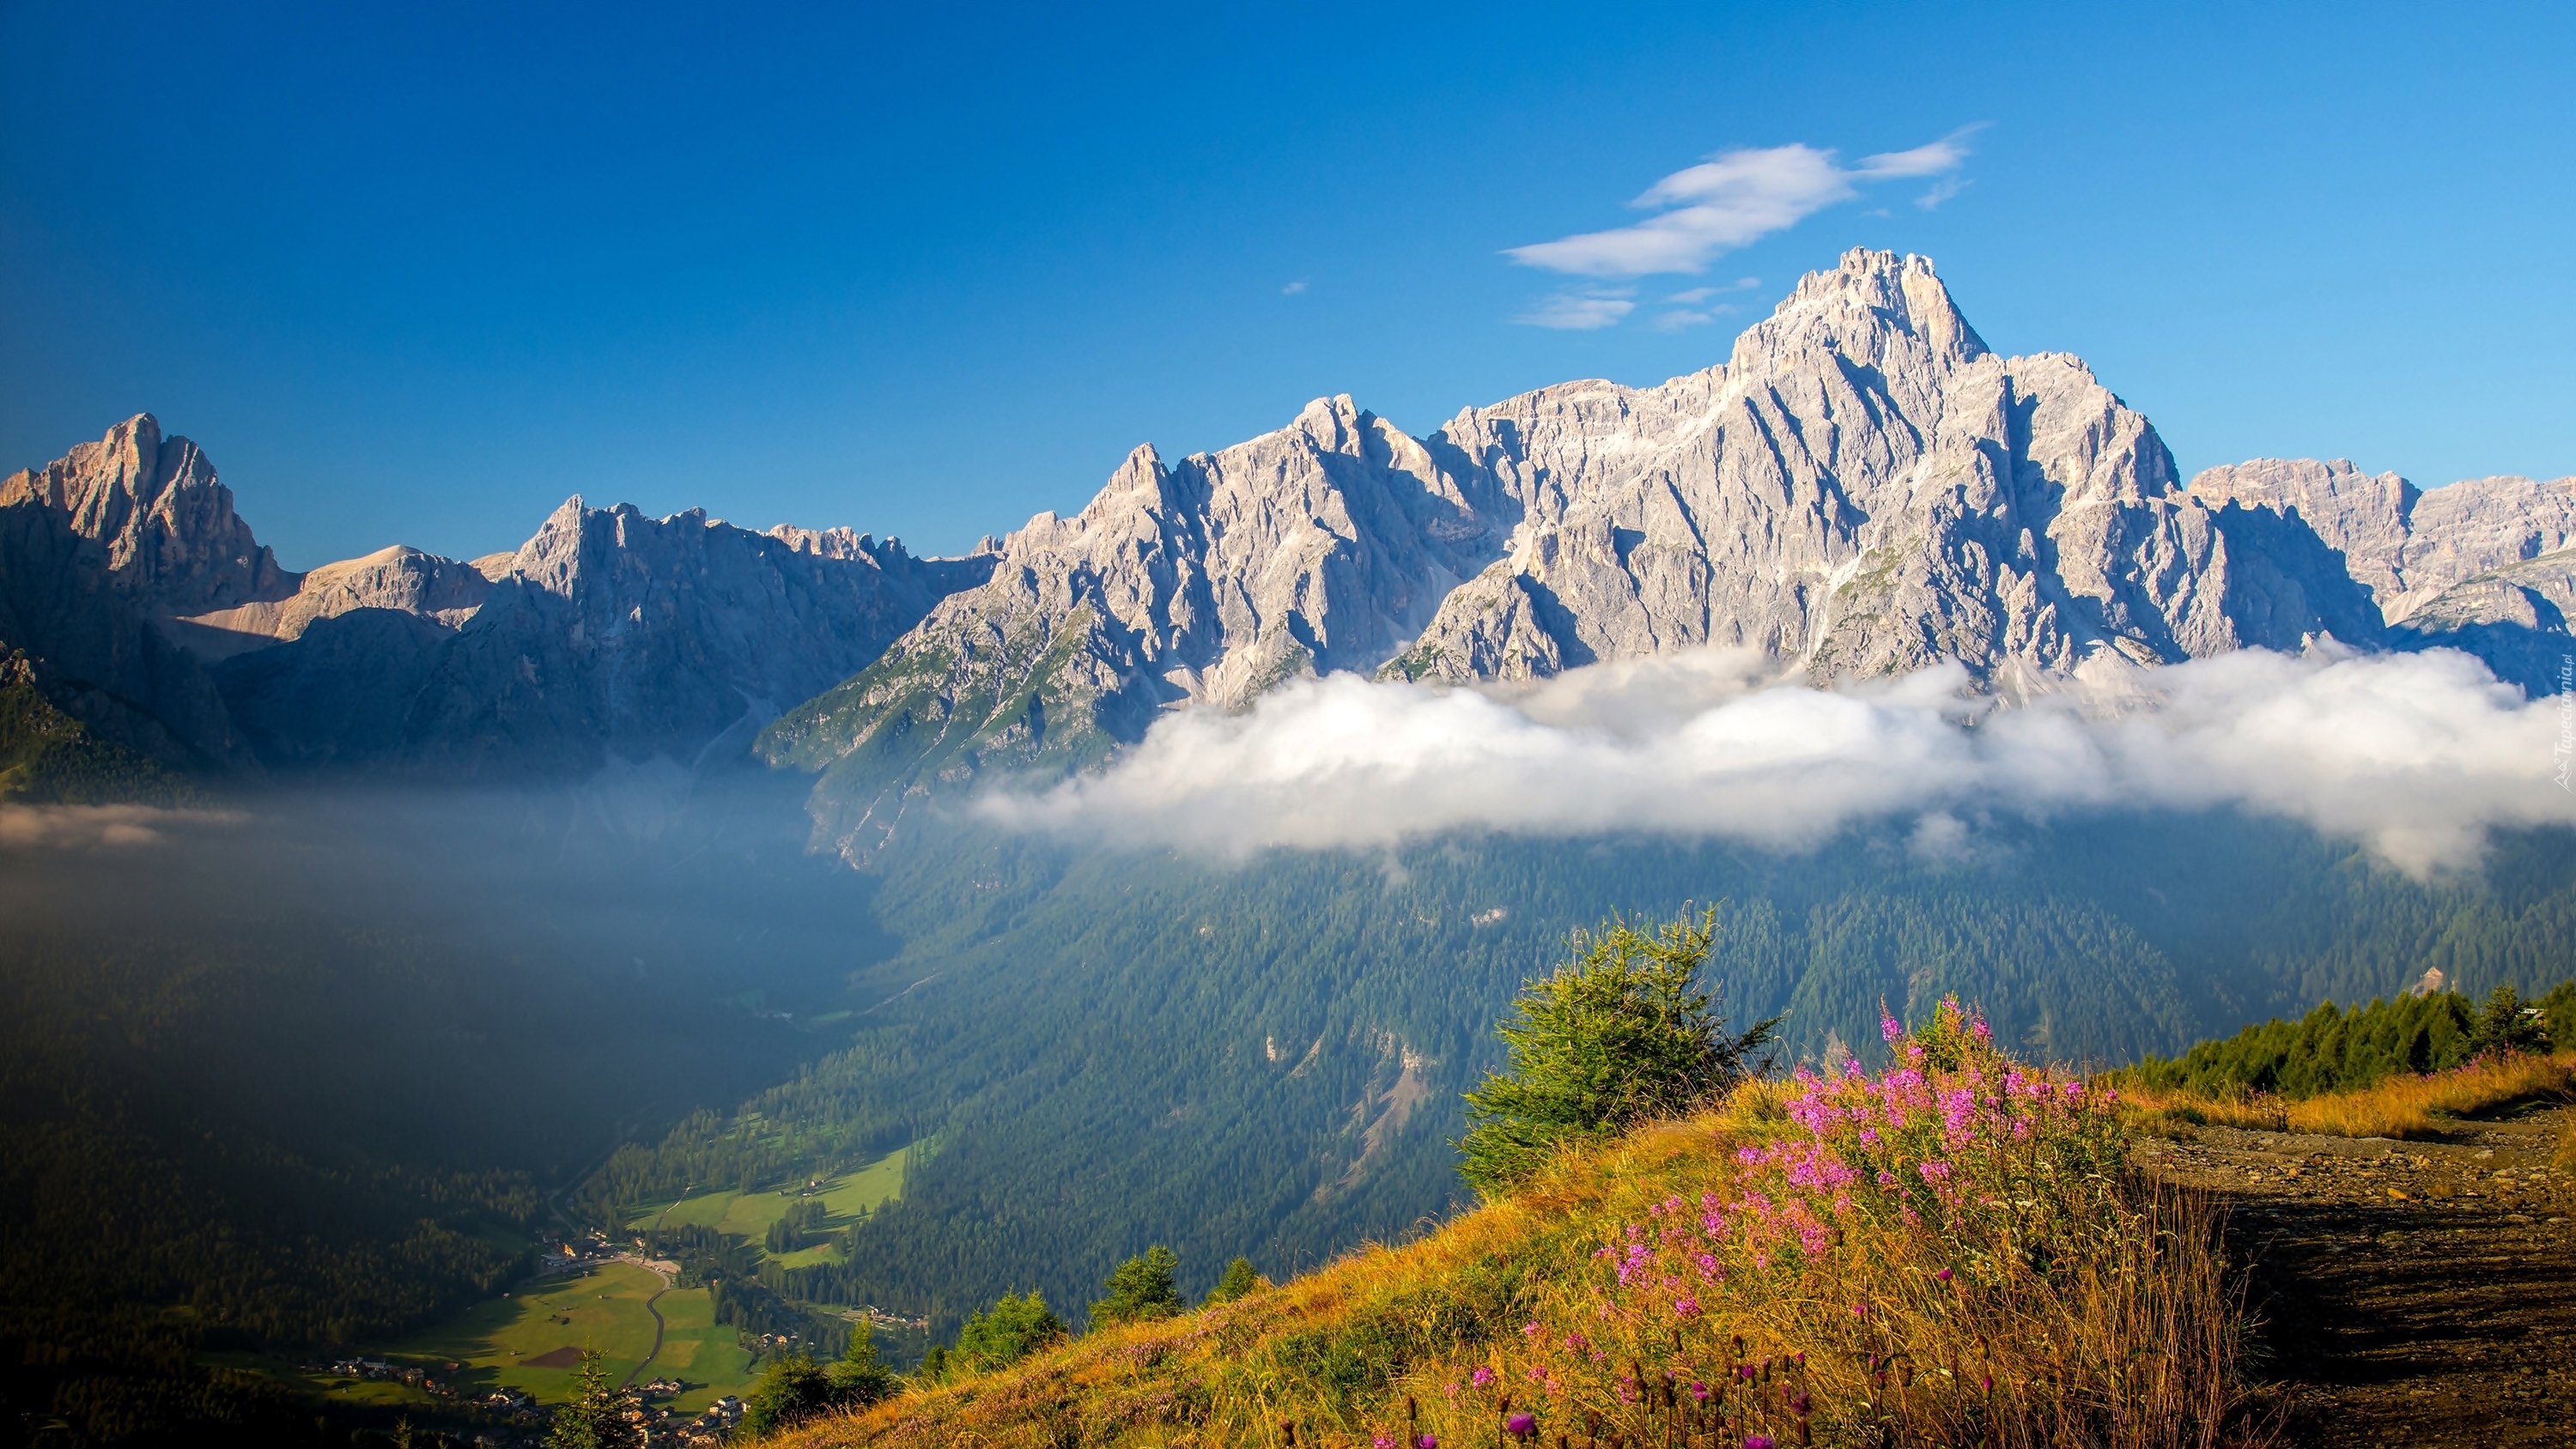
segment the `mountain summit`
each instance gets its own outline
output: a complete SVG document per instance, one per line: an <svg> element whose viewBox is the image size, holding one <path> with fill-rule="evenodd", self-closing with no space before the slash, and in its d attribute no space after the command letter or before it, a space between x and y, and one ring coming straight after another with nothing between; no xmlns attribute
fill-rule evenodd
<svg viewBox="0 0 2576 1449"><path fill-rule="evenodd" d="M2024 693L2079 671L2144 667L2253 646L2295 650L2321 638L2375 644L2385 621L2330 546L2278 510L2187 490L2152 425L2066 354L1998 357L1967 322L1927 259L1855 249L1833 271L1810 274L1719 366L1644 389L1597 381L1565 383L1460 414L1431 435L1413 439L1344 398L1317 400L1281 431L1171 465L1140 448L1075 519L1043 515L1001 542L993 579L945 600L871 668L771 725L758 746L770 762L822 771L816 810L826 836L863 851L909 790L989 766L1072 768L1139 737L1160 709L1197 702L1234 707L1286 677L1338 669L1448 682L1537 678L1587 663L1705 645L1752 647L1821 683L1957 660L1987 689Z"/></svg>

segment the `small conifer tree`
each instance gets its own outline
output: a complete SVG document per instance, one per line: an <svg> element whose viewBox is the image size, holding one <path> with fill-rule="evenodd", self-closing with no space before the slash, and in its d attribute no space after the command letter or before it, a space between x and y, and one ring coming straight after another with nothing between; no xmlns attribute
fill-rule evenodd
<svg viewBox="0 0 2576 1449"><path fill-rule="evenodd" d="M801 1351L773 1359L745 1398L743 1425L747 1435L756 1437L783 1429L826 1407L831 1402L833 1386L829 1374L807 1354Z"/></svg>
<svg viewBox="0 0 2576 1449"><path fill-rule="evenodd" d="M2496 986L2478 1017L2472 1037L2471 1051L2480 1055L2504 1051L2548 1051L2552 1045L2545 1006L2525 1001L2513 985Z"/></svg>
<svg viewBox="0 0 2576 1449"><path fill-rule="evenodd" d="M1205 1301L1210 1306L1234 1301L1247 1295L1264 1284L1246 1257L1238 1256L1231 1261L1218 1282L1210 1291Z"/></svg>
<svg viewBox="0 0 2576 1449"><path fill-rule="evenodd" d="M547 1449L626 1449L640 1440L636 1427L626 1416L638 1402L630 1392L611 1384L600 1351L584 1350L575 1376L571 1398L555 1411L546 1442Z"/></svg>
<svg viewBox="0 0 2576 1449"><path fill-rule="evenodd" d="M893 1395L899 1387L899 1380L892 1370L879 1363L871 1323L860 1322L843 1357L829 1372L830 1396L835 1404L854 1408L872 1405Z"/></svg>
<svg viewBox="0 0 2576 1449"><path fill-rule="evenodd" d="M1107 1296L1090 1306L1090 1322L1097 1327L1168 1316L1179 1311L1183 1305L1176 1287L1177 1256L1168 1246L1156 1245L1115 1268L1107 1281Z"/></svg>
<svg viewBox="0 0 2576 1449"><path fill-rule="evenodd" d="M1681 1115L1767 1065L1751 1058L1773 1035L1777 1017L1732 1034L1697 978L1716 936L1714 910L1696 919L1686 914L1647 935L1616 919L1572 943L1579 954L1545 979L1528 982L1498 1032L1509 1048L1509 1066L1466 1095L1471 1126L1460 1146L1466 1180L1487 1193L1500 1192L1534 1172L1567 1145L1614 1135L1639 1122Z"/></svg>

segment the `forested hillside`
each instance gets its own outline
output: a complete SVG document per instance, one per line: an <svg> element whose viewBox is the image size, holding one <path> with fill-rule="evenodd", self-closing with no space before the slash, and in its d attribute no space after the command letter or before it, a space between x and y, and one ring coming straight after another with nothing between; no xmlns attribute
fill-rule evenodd
<svg viewBox="0 0 2576 1449"><path fill-rule="evenodd" d="M877 917L905 948L855 980L849 1046L726 1117L700 1117L657 1146L624 1148L585 1189L584 1210L598 1220L691 1183L786 1177L855 1163L904 1142L932 1143L898 1202L853 1232L835 1263L761 1273L785 1297L926 1313L939 1337L1005 1291L1036 1287L1056 1306L1077 1306L1114 1263L1156 1241L1179 1249L1183 1291L1198 1294L1238 1252L1278 1277L1367 1238L1400 1239L1456 1200L1457 1096L1495 1059L1490 1024L1518 984L1559 958L1567 932L1611 910L1666 917L1688 900L1717 903L1721 930L1713 971L1740 1020L1779 1013L1793 1055L1876 1054L1879 1005L1915 1012L1947 992L1984 1004L1999 1038L2036 1057L2103 1066L2169 1051L2267 1014L2391 993L2436 966L2462 988L2552 980L2576 915L2576 843L2554 834L2508 838L2480 876L2423 884L2295 828L2231 817L2140 816L2045 828L1990 826L1966 858L1923 859L1902 836L1854 838L1806 857L1669 843L1454 840L1381 857L1281 853L1236 868L1065 847L961 829L915 834L872 866Z"/></svg>

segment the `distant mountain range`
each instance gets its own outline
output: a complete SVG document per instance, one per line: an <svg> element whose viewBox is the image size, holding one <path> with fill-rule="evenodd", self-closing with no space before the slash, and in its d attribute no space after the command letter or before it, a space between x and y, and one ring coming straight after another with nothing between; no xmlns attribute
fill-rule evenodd
<svg viewBox="0 0 2576 1449"><path fill-rule="evenodd" d="M2576 589L2576 479L2489 478L2428 491L2339 462L2257 460L2182 480L2155 429L2065 353L2004 359L1985 347L1924 258L1854 250L1739 337L1727 363L1650 388L1571 382L1466 412L1417 439L1341 397L1314 401L1281 431L1171 463L1140 446L1078 515L1044 514L964 558L923 558L849 529L747 531L692 511L660 519L568 499L517 552L458 562L399 547L295 575L258 544L203 451L143 414L0 486L0 653L17 649L53 704L116 744L198 772L500 781L577 777L617 758L695 763L744 753L820 773L815 809L830 840L863 851L910 792L999 768L1072 769L1103 759L1172 707L1241 705L1287 678L1336 670L1435 682L1534 679L1588 663L1712 644L1756 647L1819 684L1958 660L1983 689L2020 696L2075 675L2131 670L2250 647L2464 648L2531 693L2556 691Z"/></svg>

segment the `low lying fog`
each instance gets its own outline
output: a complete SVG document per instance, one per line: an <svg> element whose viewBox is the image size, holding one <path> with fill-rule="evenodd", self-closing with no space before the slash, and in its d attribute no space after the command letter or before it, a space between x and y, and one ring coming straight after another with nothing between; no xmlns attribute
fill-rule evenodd
<svg viewBox="0 0 2576 1449"><path fill-rule="evenodd" d="M1707 651L1589 667L1520 692L1371 683L1348 675L1296 682L1237 715L1198 709L1167 718L1108 772L1036 793L994 793L978 805L989 818L1019 828L1243 856L1268 847L1382 847L1460 829L1557 836L1634 831L1809 848L1856 821L1913 818L1918 849L1956 849L1982 814L2050 815L2109 807L2245 808L2357 841L2417 877L2476 864L2491 828L2576 823L2576 796L2562 785L2561 700L2526 701L2467 655L2233 654L2129 675L2008 707L1969 694L1955 664L1861 687L1823 692L1783 679L1751 653Z"/></svg>

